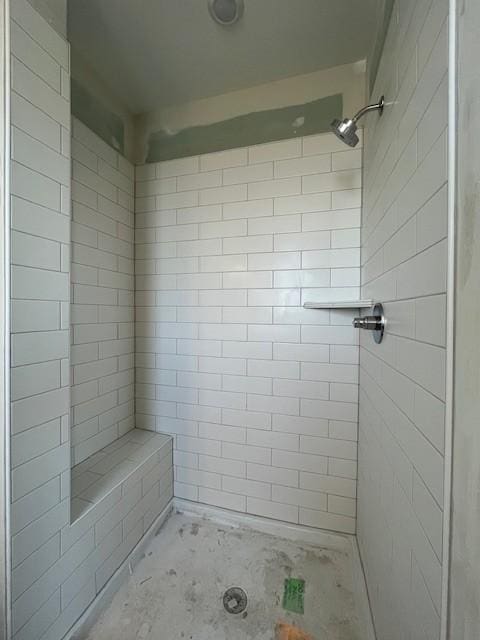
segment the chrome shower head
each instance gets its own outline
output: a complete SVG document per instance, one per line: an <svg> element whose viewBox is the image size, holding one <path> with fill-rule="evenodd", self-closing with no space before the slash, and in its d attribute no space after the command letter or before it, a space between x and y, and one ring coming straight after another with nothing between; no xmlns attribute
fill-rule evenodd
<svg viewBox="0 0 480 640"><path fill-rule="evenodd" d="M384 105L384 96L382 96L378 103L369 105L360 110L352 119L346 118L343 120L336 119L331 123L330 127L337 137L350 147L354 147L358 144L359 139L356 133L358 128L356 124L360 118L368 112L375 110L379 110L381 115L383 111Z"/></svg>
<svg viewBox="0 0 480 640"><path fill-rule="evenodd" d="M356 125L354 120L347 118L343 120L335 119L331 124L331 129L337 136L340 139L350 147L354 147L359 143L359 139L356 133L358 127Z"/></svg>

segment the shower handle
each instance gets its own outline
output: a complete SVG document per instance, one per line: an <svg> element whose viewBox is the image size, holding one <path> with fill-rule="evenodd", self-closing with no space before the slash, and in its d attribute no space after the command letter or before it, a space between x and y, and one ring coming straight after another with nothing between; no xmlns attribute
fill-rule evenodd
<svg viewBox="0 0 480 640"><path fill-rule="evenodd" d="M385 320L383 310L383 306L377 303L374 307L371 315L360 317L355 317L353 320L353 326L356 328L368 330L373 332L373 337L376 343L380 343L383 337L385 326Z"/></svg>

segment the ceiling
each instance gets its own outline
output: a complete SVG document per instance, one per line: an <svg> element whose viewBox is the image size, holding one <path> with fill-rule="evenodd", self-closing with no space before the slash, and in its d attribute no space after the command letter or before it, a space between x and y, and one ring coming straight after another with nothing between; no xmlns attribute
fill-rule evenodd
<svg viewBox="0 0 480 640"><path fill-rule="evenodd" d="M210 18L206 0L69 0L68 31L71 44L97 72L102 80L117 94L132 113L141 113L168 106L224 93L365 58L371 50L378 23L379 0L245 0L245 12L242 20L232 27L221 27Z"/></svg>

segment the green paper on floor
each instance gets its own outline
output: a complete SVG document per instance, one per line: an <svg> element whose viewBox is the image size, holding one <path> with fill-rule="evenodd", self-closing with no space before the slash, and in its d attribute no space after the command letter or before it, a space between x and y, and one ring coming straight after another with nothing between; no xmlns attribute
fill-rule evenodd
<svg viewBox="0 0 480 640"><path fill-rule="evenodd" d="M304 603L305 581L301 579L289 578L290 579L285 579L283 601L282 605L285 610L295 613L304 614Z"/></svg>

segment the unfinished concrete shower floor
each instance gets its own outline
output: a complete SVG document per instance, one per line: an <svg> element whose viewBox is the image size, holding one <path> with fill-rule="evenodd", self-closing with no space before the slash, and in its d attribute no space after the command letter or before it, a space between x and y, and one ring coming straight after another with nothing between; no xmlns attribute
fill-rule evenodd
<svg viewBox="0 0 480 640"><path fill-rule="evenodd" d="M296 542L244 526L175 511L147 546L144 555L88 633L74 637L91 640L174 640L251 640L366 640L370 637L365 595L356 567L351 538L326 534L323 546ZM305 580L304 614L290 613L282 608L285 578L300 578ZM230 614L223 607L223 593L232 586L239 586L247 593L248 603L244 613ZM303 631L298 635L288 631L283 622Z"/></svg>

